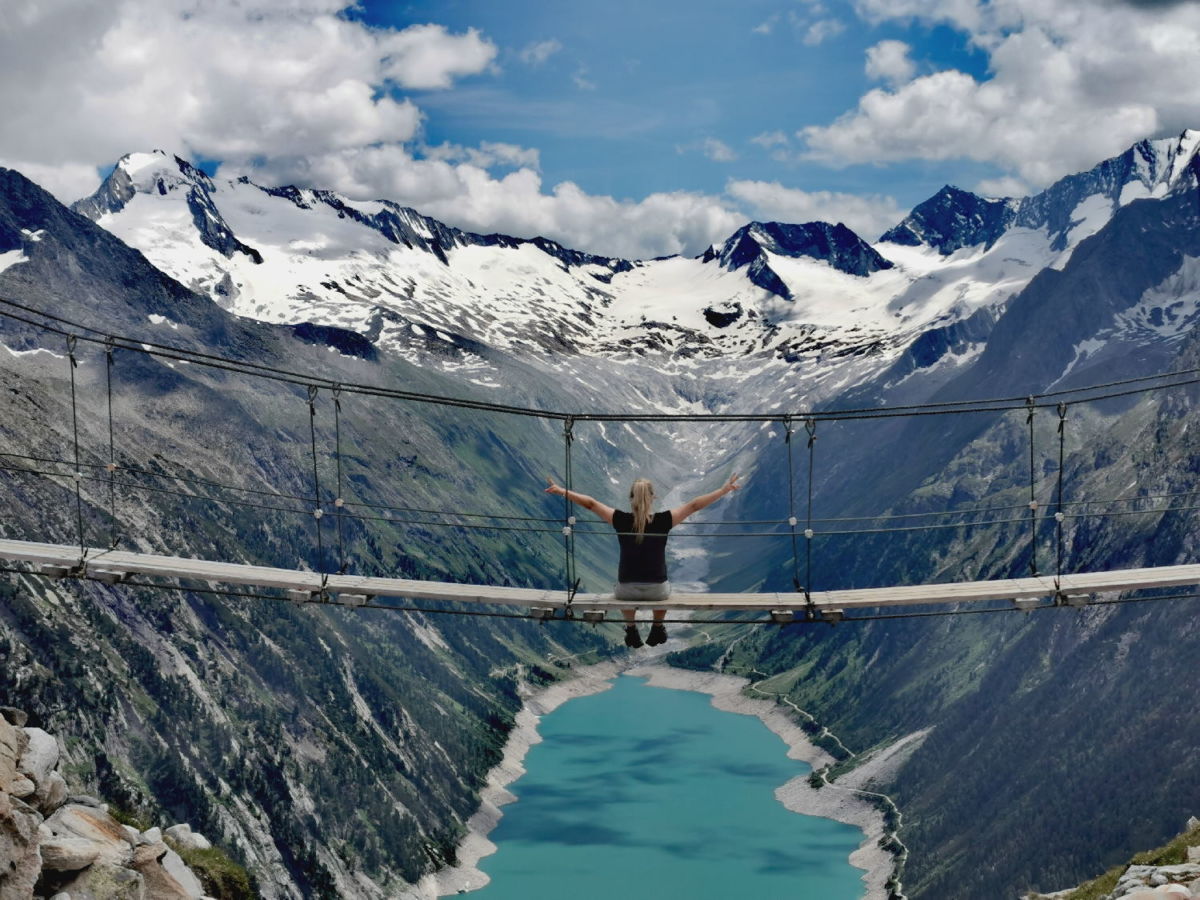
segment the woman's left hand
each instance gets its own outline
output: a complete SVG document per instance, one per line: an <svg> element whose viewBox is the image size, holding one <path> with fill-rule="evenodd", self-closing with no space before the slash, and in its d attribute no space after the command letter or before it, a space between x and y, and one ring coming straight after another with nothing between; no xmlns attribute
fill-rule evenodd
<svg viewBox="0 0 1200 900"><path fill-rule="evenodd" d="M738 482L740 475L737 473L732 474L724 487L725 491L728 492L739 490L741 486Z"/></svg>
<svg viewBox="0 0 1200 900"><path fill-rule="evenodd" d="M563 487L557 485L553 478L547 477L548 485L544 492L556 495L565 495L566 491Z"/></svg>

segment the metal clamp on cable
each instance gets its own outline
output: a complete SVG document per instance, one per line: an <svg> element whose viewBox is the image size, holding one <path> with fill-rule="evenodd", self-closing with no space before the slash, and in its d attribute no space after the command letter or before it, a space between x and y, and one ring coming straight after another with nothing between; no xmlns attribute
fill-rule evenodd
<svg viewBox="0 0 1200 900"><path fill-rule="evenodd" d="M1055 595L1055 605L1076 608L1081 608L1089 605L1090 595L1086 594L1069 594L1059 590Z"/></svg>
<svg viewBox="0 0 1200 900"><path fill-rule="evenodd" d="M109 585L113 585L121 583L127 580L129 576L129 572L108 568L86 568L85 573L87 578Z"/></svg>

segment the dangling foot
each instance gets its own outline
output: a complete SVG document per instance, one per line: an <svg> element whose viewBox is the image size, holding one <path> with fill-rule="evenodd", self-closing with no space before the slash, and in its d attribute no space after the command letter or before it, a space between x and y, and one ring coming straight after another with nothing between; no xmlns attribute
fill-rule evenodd
<svg viewBox="0 0 1200 900"><path fill-rule="evenodd" d="M626 625L625 632L625 645L631 648L639 648L643 646L643 642L638 629L636 625Z"/></svg>
<svg viewBox="0 0 1200 900"><path fill-rule="evenodd" d="M665 627L662 623L654 623L648 635L646 642L649 646L657 646L667 641L667 633Z"/></svg>

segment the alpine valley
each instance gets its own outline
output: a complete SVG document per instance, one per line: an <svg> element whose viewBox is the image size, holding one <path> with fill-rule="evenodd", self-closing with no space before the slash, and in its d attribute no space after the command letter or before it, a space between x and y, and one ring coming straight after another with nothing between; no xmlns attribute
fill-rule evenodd
<svg viewBox="0 0 1200 900"><path fill-rule="evenodd" d="M217 178L158 150L124 156L95 194L66 208L18 172L0 169L0 298L111 334L350 383L558 411L732 416L703 421L575 423L573 471L579 490L616 499L638 473L671 487L668 504L744 471L748 484L721 509L729 520L787 522L809 486L802 413L1039 394L1200 366L1200 130L1146 142L1024 199L988 199L947 185L872 244L841 224L751 222L695 258L609 259L542 239L466 233L391 202ZM246 864L264 897L418 897L421 876L449 862L520 707L524 684L569 678L571 664L617 654L616 633L565 623L388 614L22 576L0 587L0 697L64 740L64 775L125 813L187 821ZM27 312L0 317L5 414L0 419L0 537L73 543L81 520L95 542L180 556L497 584L562 587L562 533L470 527L472 513L538 518L563 512L541 489L546 475L564 476L560 423L362 394L310 398L299 387L119 349L109 360L102 342L68 347ZM1200 638L1188 600L1003 614L776 627L705 626L711 638L669 658L680 668L722 668L813 714L812 736L840 760L824 774L833 782L868 756L905 740L904 762L873 786L897 800L908 857L899 878L908 898L1008 897L1075 884L1171 836L1200 805L1200 719L1192 670ZM1121 515L1068 517L1062 530L1063 571L1195 562L1200 438L1189 426L1200 392L1191 385L1044 411L817 422L810 507L820 523L804 570L789 540L674 539L692 577L715 590L791 591L800 578L817 589L1010 577L1055 569L1058 540L1052 517L1030 535L1027 502L1053 503L1063 425L1063 490L1079 508ZM316 475L356 504L454 512L454 517L354 516L316 533L307 508ZM583 590L605 590L615 558L612 541L577 536ZM958 511L976 526L887 530L872 525ZM76 432L90 479L64 479ZM103 471L111 450L123 480L112 494ZM737 422L745 412L779 414L775 422Z"/></svg>

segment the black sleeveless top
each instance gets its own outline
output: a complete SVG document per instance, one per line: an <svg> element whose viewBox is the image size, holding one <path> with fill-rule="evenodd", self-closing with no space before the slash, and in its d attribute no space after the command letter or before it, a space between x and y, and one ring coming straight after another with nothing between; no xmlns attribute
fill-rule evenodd
<svg viewBox="0 0 1200 900"><path fill-rule="evenodd" d="M655 514L646 528L642 543L637 543L633 513L617 510L613 517L613 527L619 533L620 557L618 579L619 583L662 583L668 581L665 551L667 535L673 526L672 514L668 511L662 511Z"/></svg>

